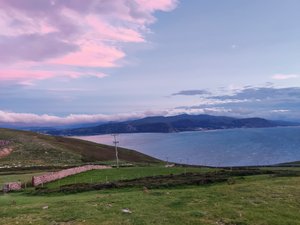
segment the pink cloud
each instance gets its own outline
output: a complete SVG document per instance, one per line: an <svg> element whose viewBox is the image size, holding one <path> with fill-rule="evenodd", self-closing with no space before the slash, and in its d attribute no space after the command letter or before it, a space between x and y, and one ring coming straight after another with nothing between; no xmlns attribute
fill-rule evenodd
<svg viewBox="0 0 300 225"><path fill-rule="evenodd" d="M176 6L177 5L177 1L163 0L152 1L146 0L137 0L137 2L142 9L146 11L154 11L158 10L165 11L169 11L173 10Z"/></svg>
<svg viewBox="0 0 300 225"><path fill-rule="evenodd" d="M116 67L116 61L122 58L126 55L121 51L114 47L103 45L96 44L92 43L83 43L81 47L80 51L68 54L60 58L52 60L51 63L57 64L70 65L78 66L99 67Z"/></svg>
<svg viewBox="0 0 300 225"><path fill-rule="evenodd" d="M143 42L145 41L141 33L133 29L126 28L119 26L113 26L107 23L106 23L97 17L98 16L91 15L86 18L86 24L88 24L90 28L91 33L88 35L103 41L109 41L130 42Z"/></svg>
<svg viewBox="0 0 300 225"><path fill-rule="evenodd" d="M37 80L42 80L51 78L59 76L61 76L73 78L78 78L82 76L92 76L100 78L107 76L106 74L99 72L85 72L85 73L73 71L62 71L58 72L54 71L55 72L47 71L42 71L22 70L0 70L0 80L5 81L19 81L19 84L26 86L31 86L34 84L30 81Z"/></svg>
<svg viewBox="0 0 300 225"><path fill-rule="evenodd" d="M35 79L47 79L52 77L55 76L52 72L42 71L35 71L17 70L0 70L0 76L1 80L5 80L9 81L16 80L28 80L28 78Z"/></svg>
<svg viewBox="0 0 300 225"><path fill-rule="evenodd" d="M299 78L300 76L299 74L276 74L272 76L272 79L279 80L284 80L296 78Z"/></svg>
<svg viewBox="0 0 300 225"><path fill-rule="evenodd" d="M0 0L0 47L2 51L0 53L0 69L9 64L13 71L1 71L0 76L1 80L23 79L27 77L28 80L35 79L45 79L61 74L61 71L43 72L38 72L30 71L27 66L44 65L48 67L55 66L54 64L74 66L74 68L70 67L70 73L76 73L76 66L95 67L99 69L109 67L116 67L121 66L117 63L126 56L125 48L126 43L137 43L146 42L145 35L149 31L147 26L155 21L154 13L157 11L169 11L174 9L177 4L177 0L157 0L153 1L143 0L116 0L112 1L92 0L66 0L62 1L56 0L47 1L35 0ZM26 66L23 68L13 66L20 63Z"/></svg>

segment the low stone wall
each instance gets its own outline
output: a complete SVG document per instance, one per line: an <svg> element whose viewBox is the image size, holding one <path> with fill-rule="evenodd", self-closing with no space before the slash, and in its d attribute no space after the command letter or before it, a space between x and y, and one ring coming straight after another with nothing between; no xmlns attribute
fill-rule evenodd
<svg viewBox="0 0 300 225"><path fill-rule="evenodd" d="M91 170L100 169L107 169L112 168L111 166L93 165L85 165L87 166L83 166L71 168L63 170L57 172L53 172L38 176L33 176L32 179L32 185L35 186L36 186L53 181L61 179L65 177L83 172Z"/></svg>
<svg viewBox="0 0 300 225"><path fill-rule="evenodd" d="M8 183L5 183L3 186L3 191L6 192L18 190L21 190L22 189L21 184L21 182L12 182Z"/></svg>

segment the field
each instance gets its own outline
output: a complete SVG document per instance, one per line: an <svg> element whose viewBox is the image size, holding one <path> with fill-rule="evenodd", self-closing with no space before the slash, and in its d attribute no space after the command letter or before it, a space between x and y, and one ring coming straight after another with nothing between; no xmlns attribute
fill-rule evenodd
<svg viewBox="0 0 300 225"><path fill-rule="evenodd" d="M91 191L74 194L53 193L48 195L32 195L32 189L23 192L11 193L0 196L0 224L102 224L123 225L130 224L172 224L245 225L295 225L300 224L300 177L296 175L287 176L255 175L236 178L232 184L227 182L205 185L182 185L174 187L150 189L146 189L139 187ZM84 182L105 182L107 178L110 180L129 179L162 174L175 174L189 172L206 173L210 171L214 172L214 169L176 167L172 168L166 168L160 166L138 167L114 169L99 171L90 171L47 184L48 189L55 188L60 185ZM122 212L128 208L129 213ZM25 173L17 176L27 176ZM293 172L299 170L293 168ZM277 172L281 168L276 168ZM273 168L265 168L271 170Z"/></svg>
<svg viewBox="0 0 300 225"><path fill-rule="evenodd" d="M143 177L152 176L172 174L178 174L188 172L203 172L211 170L207 168L186 168L180 167L166 168L162 166L154 166L150 167L135 167L121 168L116 171L115 169L111 170L95 170L82 173L73 176L67 177L61 180L55 181L45 185L49 188L55 188L64 185L78 183L90 183L105 182L122 180L127 179L131 179Z"/></svg>

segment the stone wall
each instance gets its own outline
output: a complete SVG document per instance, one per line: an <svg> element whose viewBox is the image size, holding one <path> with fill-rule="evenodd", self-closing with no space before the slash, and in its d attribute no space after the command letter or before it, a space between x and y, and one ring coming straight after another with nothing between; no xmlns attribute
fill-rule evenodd
<svg viewBox="0 0 300 225"><path fill-rule="evenodd" d="M5 183L3 186L3 191L6 192L17 190L21 190L22 186L21 188L21 182L12 182L8 183Z"/></svg>
<svg viewBox="0 0 300 225"><path fill-rule="evenodd" d="M36 186L53 181L61 179L65 177L83 172L90 170L99 169L106 169L113 168L109 166L95 165L85 165L87 166L83 166L72 168L67 169L56 172L53 172L38 176L33 176L32 179L32 185L35 186Z"/></svg>

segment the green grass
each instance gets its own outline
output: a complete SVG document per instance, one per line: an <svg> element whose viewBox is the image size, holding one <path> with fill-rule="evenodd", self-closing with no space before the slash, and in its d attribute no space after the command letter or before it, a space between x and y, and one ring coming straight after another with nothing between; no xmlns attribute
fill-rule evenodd
<svg viewBox="0 0 300 225"><path fill-rule="evenodd" d="M9 140L13 149L12 153L4 158L0 158L0 166L6 165L13 166L35 166L40 165L44 166L49 165L53 166L72 165L77 165L89 162L105 162L115 160L115 151L114 147L77 139L73 138L60 137L56 136L44 135L32 132L0 128L0 140ZM119 157L121 161L139 163L158 163L160 161L144 154L135 151L122 148L119 148Z"/></svg>
<svg viewBox="0 0 300 225"><path fill-rule="evenodd" d="M278 166L300 166L300 161L294 161L290 162L278 164Z"/></svg>
<svg viewBox="0 0 300 225"><path fill-rule="evenodd" d="M121 168L117 169L117 168L102 170L94 170L85 172L71 176L67 177L63 179L46 184L47 188L56 188L63 185L77 183L96 183L110 181L108 182L120 180L137 178L149 176L163 175L172 174L178 174L188 172L206 172L212 170L208 168L195 168L187 167L189 168L180 167L176 167L166 168L163 166L154 166L152 167L133 167Z"/></svg>
<svg viewBox="0 0 300 225"><path fill-rule="evenodd" d="M237 181L234 185L220 184L201 186L188 186L175 188L150 190L146 193L140 189L128 189L97 191L68 195L46 196L29 196L22 193L13 193L0 196L0 224L7 224L62 224L119 225L167 224L178 225L188 224L223 225L300 225L300 177L273 177L265 175L248 177ZM124 208L129 208L133 214L126 214L120 211ZM41 209L46 205L49 209Z"/></svg>

